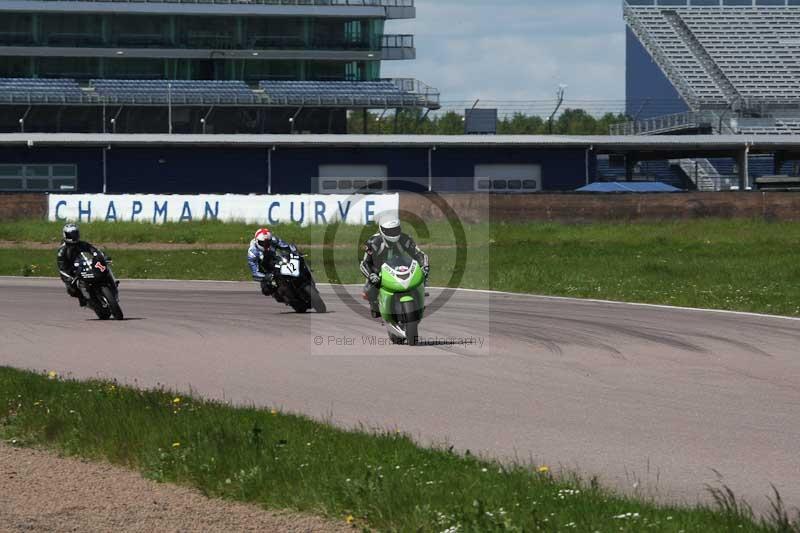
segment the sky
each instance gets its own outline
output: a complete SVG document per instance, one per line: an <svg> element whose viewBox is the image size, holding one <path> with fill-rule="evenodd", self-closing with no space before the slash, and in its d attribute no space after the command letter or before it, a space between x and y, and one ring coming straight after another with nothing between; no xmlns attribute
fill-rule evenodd
<svg viewBox="0 0 800 533"><path fill-rule="evenodd" d="M463 102L480 98L483 103L507 99L499 107L533 110L546 107L546 103L521 103L525 100L553 100L560 84L566 85L566 102L601 111L623 108L624 90L625 26L622 17L622 1L617 0L416 0L417 19L407 21L387 20L386 33L415 34L417 53L416 61L385 61L382 67L383 77L414 77L440 90L446 106L463 107ZM585 104L581 100L604 101Z"/></svg>

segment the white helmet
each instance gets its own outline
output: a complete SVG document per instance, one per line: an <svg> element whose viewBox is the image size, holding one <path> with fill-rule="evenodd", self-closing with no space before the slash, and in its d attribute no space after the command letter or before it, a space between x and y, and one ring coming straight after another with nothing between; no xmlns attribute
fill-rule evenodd
<svg viewBox="0 0 800 533"><path fill-rule="evenodd" d="M397 243L400 239L402 233L401 224L398 219L388 219L380 224L380 233L386 243Z"/></svg>
<svg viewBox="0 0 800 533"><path fill-rule="evenodd" d="M256 246L260 251L264 252L269 246L272 239L272 235L271 231L267 228L263 228L256 231L254 237L256 242Z"/></svg>

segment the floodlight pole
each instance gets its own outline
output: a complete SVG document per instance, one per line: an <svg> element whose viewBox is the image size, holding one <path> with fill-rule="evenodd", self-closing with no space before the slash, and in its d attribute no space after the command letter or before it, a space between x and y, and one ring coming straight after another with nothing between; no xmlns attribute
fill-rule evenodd
<svg viewBox="0 0 800 533"><path fill-rule="evenodd" d="M206 128L208 119L214 108L215 107L211 106L206 114L200 120L202 127L202 133L206 135Z"/></svg>
<svg viewBox="0 0 800 533"><path fill-rule="evenodd" d="M19 120L21 134L25 132L24 127L25 121L32 108L32 106L28 106L27 110L25 112L21 118Z"/></svg>
<svg viewBox="0 0 800 533"><path fill-rule="evenodd" d="M565 93L567 86L563 84L559 86L557 93L557 103L556 107L553 112L550 116L548 120L548 130L549 134L553 134L553 122L554 118L563 104Z"/></svg>
<svg viewBox="0 0 800 533"><path fill-rule="evenodd" d="M302 105L295 113L289 120L291 129L291 133L294 134L295 132L295 124L297 120L298 117L303 109Z"/></svg>
<svg viewBox="0 0 800 533"><path fill-rule="evenodd" d="M113 118L109 119L112 126L112 134L116 134L116 130L117 120L123 108L124 107L120 106L117 111Z"/></svg>
<svg viewBox="0 0 800 533"><path fill-rule="evenodd" d="M173 133L172 116L172 84L168 82L168 119L169 123L168 128L168 133L171 134Z"/></svg>

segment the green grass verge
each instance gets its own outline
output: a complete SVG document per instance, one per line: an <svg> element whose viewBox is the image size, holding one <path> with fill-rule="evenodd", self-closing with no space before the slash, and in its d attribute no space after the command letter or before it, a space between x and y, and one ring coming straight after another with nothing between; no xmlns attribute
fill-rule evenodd
<svg viewBox="0 0 800 533"><path fill-rule="evenodd" d="M756 521L745 507L719 493L721 506L688 508L662 506L613 494L592 481L584 482L574 478L559 479L533 465L507 465L455 453L447 449L422 449L406 436L393 431L377 433L346 431L298 416L251 408L238 408L161 391L141 391L102 381L80 382L0 367L0 435L16 445L49 447L69 455L105 460L141 471L147 478L197 487L206 495L256 503L268 508L293 509L343 520L353 516L354 526L401 531L701 531L796 532L800 526L779 506L770 518Z"/></svg>
<svg viewBox="0 0 800 533"><path fill-rule="evenodd" d="M430 252L433 267L432 282L438 286L457 282L460 287L696 307L701 307L800 316L800 224L710 220L655 224L602 224L583 226L548 224L483 224L466 226L467 262L457 266L454 240L448 226L438 223L429 224L429 234L418 238ZM248 280L244 248L252 227L237 224L203 223L181 225L119 224L96 223L84 225L84 236L94 242L197 242L198 250L164 251L109 250L115 258L115 271L122 278L152 278ZM317 280L350 283L362 281L357 269L361 240L370 228L338 227L332 276L322 264L322 249L311 247L309 261L316 268ZM0 250L0 275L55 275L54 254L48 250ZM0 223L0 238L41 241L58 234L58 225L44 222ZM277 233L297 243L323 244L324 228L276 227ZM242 245L241 251L201 249L203 243L238 243Z"/></svg>

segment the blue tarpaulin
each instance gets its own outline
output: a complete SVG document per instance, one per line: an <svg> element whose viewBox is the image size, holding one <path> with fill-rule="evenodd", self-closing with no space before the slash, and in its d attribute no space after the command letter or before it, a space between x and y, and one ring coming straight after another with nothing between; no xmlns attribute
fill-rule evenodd
<svg viewBox="0 0 800 533"><path fill-rule="evenodd" d="M660 182L597 182L576 190L579 192L604 193L659 193L682 192L682 190L668 184Z"/></svg>

